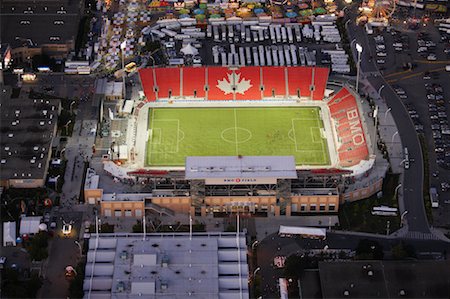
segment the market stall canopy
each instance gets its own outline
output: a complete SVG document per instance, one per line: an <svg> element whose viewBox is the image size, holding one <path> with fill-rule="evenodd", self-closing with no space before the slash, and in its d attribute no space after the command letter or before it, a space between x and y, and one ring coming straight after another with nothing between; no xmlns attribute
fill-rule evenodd
<svg viewBox="0 0 450 299"><path fill-rule="evenodd" d="M198 50L189 43L190 44L188 44L180 50L184 55L190 55L194 56L198 54Z"/></svg>

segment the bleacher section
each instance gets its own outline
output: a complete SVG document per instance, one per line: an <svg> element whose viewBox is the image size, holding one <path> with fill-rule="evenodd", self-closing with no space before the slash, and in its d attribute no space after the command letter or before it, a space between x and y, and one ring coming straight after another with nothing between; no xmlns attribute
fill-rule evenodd
<svg viewBox="0 0 450 299"><path fill-rule="evenodd" d="M369 153L362 125L356 100L353 94L345 87L336 93L328 103L331 117L338 136L338 154L340 162L340 166L344 167L348 167L356 165L362 160L368 159Z"/></svg>
<svg viewBox="0 0 450 299"><path fill-rule="evenodd" d="M148 68L139 70L141 82L147 101L155 101L159 99L195 97L199 99L210 100L261 100L267 98L285 98L290 97L295 98L299 96L317 100L323 99L329 72L329 68L311 67L243 67L239 68L217 67L187 67L183 68Z"/></svg>

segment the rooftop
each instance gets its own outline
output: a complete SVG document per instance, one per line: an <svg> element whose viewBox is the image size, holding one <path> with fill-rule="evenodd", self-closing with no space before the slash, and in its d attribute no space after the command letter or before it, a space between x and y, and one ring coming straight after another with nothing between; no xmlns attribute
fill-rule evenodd
<svg viewBox="0 0 450 299"><path fill-rule="evenodd" d="M293 156L208 156L204 157L186 157L186 179L235 178L297 178L295 164L295 160Z"/></svg>
<svg viewBox="0 0 450 299"><path fill-rule="evenodd" d="M245 237L242 233L239 238L239 252L235 233L210 234L194 234L190 240L189 234L157 234L147 235L144 241L141 234L129 234L125 235L109 234L101 234L98 243L98 247L95 251L96 237L90 239L84 286L86 297L92 285L91 298L101 297L106 294L113 298L137 298L145 294L145 298L239 298L241 289L244 298L248 298L248 268L246 258L246 250ZM239 282L239 271L242 275Z"/></svg>
<svg viewBox="0 0 450 299"><path fill-rule="evenodd" d="M27 94L22 94L16 99L11 99L11 90L6 88L4 94L8 95L2 96L0 102L0 146L1 166L2 170L0 174L0 179L42 179L45 175L50 151L53 138L56 132L58 114L60 105L59 100L41 100L29 99Z"/></svg>
<svg viewBox="0 0 450 299"><path fill-rule="evenodd" d="M353 261L349 262L319 262L320 278L323 298L403 298L450 298L450 263L447 261Z"/></svg>
<svg viewBox="0 0 450 299"><path fill-rule="evenodd" d="M153 194L149 193L124 193L122 194L111 193L107 194L103 194L102 201L142 201L147 198L151 198Z"/></svg>

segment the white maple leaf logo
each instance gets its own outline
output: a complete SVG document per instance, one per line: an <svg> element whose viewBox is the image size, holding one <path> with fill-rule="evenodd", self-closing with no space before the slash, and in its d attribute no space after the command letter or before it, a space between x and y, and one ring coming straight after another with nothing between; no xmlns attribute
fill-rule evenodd
<svg viewBox="0 0 450 299"><path fill-rule="evenodd" d="M235 92L243 95L246 91L252 87L251 82L251 81L244 78L241 79L241 74L235 73L230 73L232 74L227 74L227 78L223 78L223 80L218 80L218 84L215 86L225 93L225 95ZM233 89L234 86L234 91Z"/></svg>

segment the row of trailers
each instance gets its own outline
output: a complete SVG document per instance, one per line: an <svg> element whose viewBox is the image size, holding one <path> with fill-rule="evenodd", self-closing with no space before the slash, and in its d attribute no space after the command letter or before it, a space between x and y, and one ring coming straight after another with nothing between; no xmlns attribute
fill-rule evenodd
<svg viewBox="0 0 450 299"><path fill-rule="evenodd" d="M262 24L246 26L245 24L240 24L228 25L224 24L218 25L211 24L207 26L206 35L207 38L212 38L217 42L221 42L225 41L238 43L236 42L259 42L270 41L274 44L283 43L287 43L291 44L295 42L302 42L303 37L308 40L313 38L317 41L323 40L327 42L332 42L337 43L341 41L340 34L333 20L326 22L317 22L310 25L308 24L304 25L296 23L292 24Z"/></svg>
<svg viewBox="0 0 450 299"><path fill-rule="evenodd" d="M295 66L299 65L306 66L316 66L316 51L310 51L306 48L293 45L264 46L262 45L250 47L236 47L233 43L230 46L230 52L227 53L224 48L216 46L212 49L214 64L220 64L223 66L248 66L252 65L257 66Z"/></svg>

